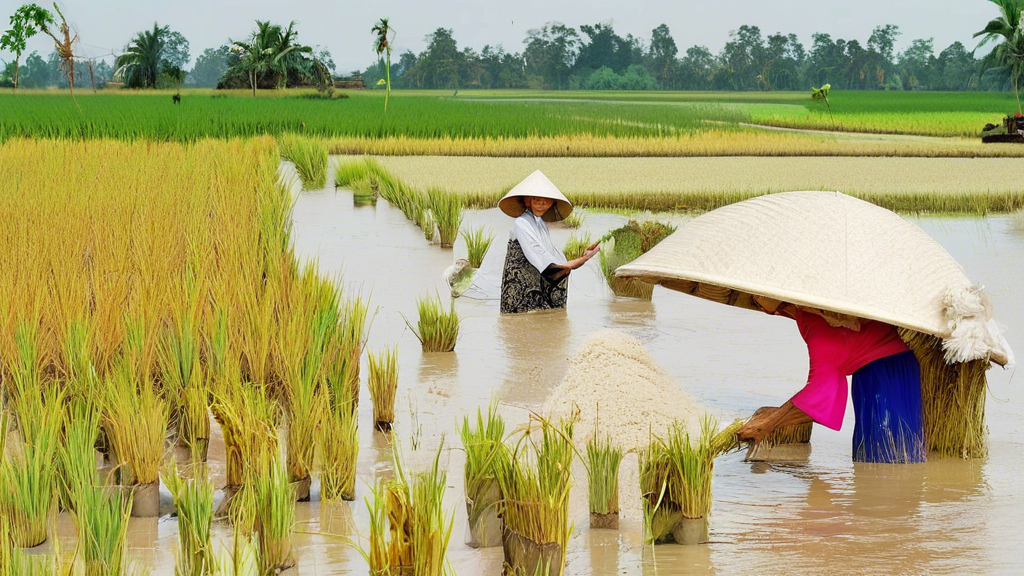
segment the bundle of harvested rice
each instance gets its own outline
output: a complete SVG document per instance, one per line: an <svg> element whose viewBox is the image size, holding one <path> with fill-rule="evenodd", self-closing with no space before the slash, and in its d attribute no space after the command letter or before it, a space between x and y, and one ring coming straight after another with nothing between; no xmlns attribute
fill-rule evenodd
<svg viewBox="0 0 1024 576"><path fill-rule="evenodd" d="M641 447L650 442L651 434L662 436L678 421L694 438L698 436L704 411L666 372L657 365L637 339L622 332L606 329L589 335L578 354L570 360L570 364L562 383L553 390L543 412L556 418L570 413L574 405L579 407L581 414L576 441L582 447L593 434L600 414L600 434L608 434L625 450Z"/></svg>

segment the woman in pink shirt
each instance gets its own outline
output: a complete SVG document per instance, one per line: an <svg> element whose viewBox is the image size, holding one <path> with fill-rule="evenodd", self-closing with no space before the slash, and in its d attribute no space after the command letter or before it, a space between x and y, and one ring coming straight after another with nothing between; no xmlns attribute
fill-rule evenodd
<svg viewBox="0 0 1024 576"><path fill-rule="evenodd" d="M768 313L786 315L795 319L801 335L807 344L810 358L810 369L806 386L779 408L760 408L739 432L740 439L757 442L763 439L776 428L813 421L835 430L840 430L847 403L847 375L853 375L852 394L856 421L853 440L853 460L861 462L922 462L926 458L921 407L920 369L915 357L899 336L896 327L882 322L862 320L808 308L798 307L759 297L755 301Z"/></svg>

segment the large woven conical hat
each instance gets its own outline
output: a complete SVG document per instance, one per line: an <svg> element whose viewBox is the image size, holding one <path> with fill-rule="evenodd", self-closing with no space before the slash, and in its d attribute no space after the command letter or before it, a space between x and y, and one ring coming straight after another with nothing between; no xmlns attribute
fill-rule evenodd
<svg viewBox="0 0 1024 576"><path fill-rule="evenodd" d="M562 220L570 214L573 208L571 203L558 189L540 170L536 170L513 188L499 201L498 206L506 215L513 217L519 217L526 210L522 198L526 196L549 198L555 201L551 208L543 215L543 219L549 222Z"/></svg>
<svg viewBox="0 0 1024 576"><path fill-rule="evenodd" d="M752 295L880 321L943 338L947 361L956 362L985 358L1004 364L1012 361L1012 352L991 317L991 308L980 287L973 285L961 266L944 249L917 226L889 210L838 192L810 192L773 193L723 207L691 220L644 255L617 269L616 276L631 277L726 304L755 309Z"/></svg>

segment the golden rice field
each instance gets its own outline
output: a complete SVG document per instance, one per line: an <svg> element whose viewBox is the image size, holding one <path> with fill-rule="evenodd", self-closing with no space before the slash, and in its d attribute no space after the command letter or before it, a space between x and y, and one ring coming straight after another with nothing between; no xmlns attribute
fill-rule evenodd
<svg viewBox="0 0 1024 576"><path fill-rule="evenodd" d="M784 156L939 157L965 158L1014 157L1024 156L1024 147L1007 144L982 144L978 139L884 135L823 134L751 128L743 131L711 129L699 132L657 137L640 137L585 135L553 137L421 138L398 136L380 138L342 137L327 138L325 142L331 154L362 154L396 156L424 155L429 156L552 157L688 157L743 156L778 157Z"/></svg>
<svg viewBox="0 0 1024 576"><path fill-rule="evenodd" d="M470 206L493 206L503 193L535 169L541 169L573 202L594 207L651 210L709 209L757 195L790 190L835 190L854 195L891 209L904 212L967 213L1011 212L1024 208L1024 181L1011 176L1018 168L1019 160L1005 159L856 158L770 158L748 157L674 158L486 158L480 157L380 156L376 160L395 177L414 188L440 187L463 197Z"/></svg>

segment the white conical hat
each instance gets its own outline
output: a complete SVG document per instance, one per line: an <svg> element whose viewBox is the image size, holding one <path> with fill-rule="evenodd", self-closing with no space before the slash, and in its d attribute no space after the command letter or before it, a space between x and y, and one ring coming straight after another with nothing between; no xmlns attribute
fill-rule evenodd
<svg viewBox="0 0 1024 576"><path fill-rule="evenodd" d="M916 225L885 208L836 192L800 191L765 195L710 211L680 226L677 231L632 262L617 269L616 276L636 278L715 301L756 310L752 295L888 323L943 338L947 361L958 362L987 358L1004 365L1013 363L1013 354L992 317L989 301L950 254Z"/></svg>
<svg viewBox="0 0 1024 576"><path fill-rule="evenodd" d="M550 222L562 220L570 214L573 208L571 203L558 189L540 170L536 170L513 188L499 201L498 206L505 214L513 218L518 217L526 210L521 197L529 196L547 198L555 201L551 208L543 215L543 220Z"/></svg>

